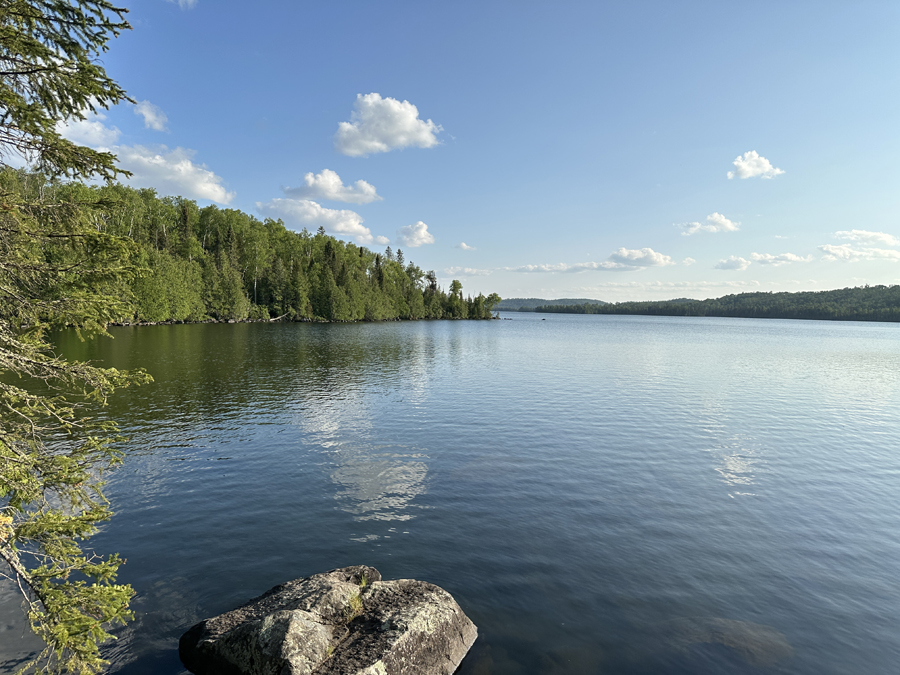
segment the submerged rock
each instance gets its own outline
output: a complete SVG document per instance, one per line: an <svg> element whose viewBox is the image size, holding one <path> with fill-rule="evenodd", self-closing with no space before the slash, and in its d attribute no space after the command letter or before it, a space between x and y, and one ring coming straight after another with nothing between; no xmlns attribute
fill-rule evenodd
<svg viewBox="0 0 900 675"><path fill-rule="evenodd" d="M662 633L669 644L677 650L684 650L692 644L720 644L733 650L746 662L754 666L767 667L792 656L793 651L785 636L774 628L765 625L721 618L690 618L686 617L666 622L661 625Z"/></svg>
<svg viewBox="0 0 900 675"><path fill-rule="evenodd" d="M372 567L352 566L281 584L237 609L199 623L186 632L180 640L179 655L186 668L198 675L448 675L454 672L477 637L477 630L449 593L430 583L413 580L382 581L380 573Z"/></svg>

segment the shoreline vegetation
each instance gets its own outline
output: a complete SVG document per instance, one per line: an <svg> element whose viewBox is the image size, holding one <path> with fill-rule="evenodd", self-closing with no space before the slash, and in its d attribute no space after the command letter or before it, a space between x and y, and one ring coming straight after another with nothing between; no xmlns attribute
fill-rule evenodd
<svg viewBox="0 0 900 675"><path fill-rule="evenodd" d="M382 254L328 235L321 226L317 233L290 231L281 220L260 220L239 210L208 206L200 208L195 201L180 197L158 196L154 189L138 189L115 183L101 186L51 180L44 174L7 168L0 173L0 191L11 200L39 205L61 202L89 206L97 233L124 239L130 250L129 261L137 271L133 279L121 279L117 287L104 290L126 302L118 315L108 317L108 325L146 325L174 323L296 321L339 322L432 319L491 319L500 297L496 294L463 297L461 282L453 279L448 292L439 287L435 271L424 271L389 246ZM58 256L60 251L48 251L45 255Z"/></svg>
<svg viewBox="0 0 900 675"><path fill-rule="evenodd" d="M609 304L604 301L584 298L563 298L551 300L536 298L503 298L494 309L502 311L509 311L532 312L537 306L558 305Z"/></svg>
<svg viewBox="0 0 900 675"><path fill-rule="evenodd" d="M580 304L546 304L519 310L541 313L601 314L666 316L754 318L848 321L900 322L900 285L865 286L812 292L763 292L734 294L706 300L697 300L684 298L665 301L636 301L598 304L594 301Z"/></svg>

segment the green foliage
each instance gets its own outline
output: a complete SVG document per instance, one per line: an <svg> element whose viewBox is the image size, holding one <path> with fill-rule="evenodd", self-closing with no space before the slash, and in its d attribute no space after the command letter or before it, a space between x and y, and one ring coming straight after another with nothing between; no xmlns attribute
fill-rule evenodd
<svg viewBox="0 0 900 675"><path fill-rule="evenodd" d="M21 591L30 625L47 647L20 671L98 673L103 667L98 645L109 637L108 626L128 619L132 588L114 583L121 558L96 555L82 545L112 513L103 493L103 476L123 459L114 423L88 416L84 404L102 404L115 388L148 380L147 376L65 361L54 354L46 337L53 328L74 327L82 336L105 334L106 324L130 310L129 287L136 282L133 241L111 235L103 225L111 204L95 190L80 184L62 185L35 173L0 171L0 559L5 563L0 574L15 583ZM113 178L118 173L111 155L75 145L56 132L59 121L84 118L85 112L130 99L95 61L111 37L130 26L123 19L125 10L101 0L8 0L0 3L0 45L3 67L0 71L0 158L22 155L49 175Z"/></svg>
<svg viewBox="0 0 900 675"><path fill-rule="evenodd" d="M198 262L175 258L166 252L150 251L143 252L142 261L145 272L132 283L137 313L146 321L156 322L169 320L182 321L199 320L205 316L206 310L202 295L203 283L202 268Z"/></svg>
<svg viewBox="0 0 900 675"><path fill-rule="evenodd" d="M600 305L592 304L538 307L533 311L565 313L660 315L667 316L700 316L832 320L878 321L900 321L900 286L867 286L815 292L744 293L706 300L681 299L655 302L628 302Z"/></svg>
<svg viewBox="0 0 900 675"><path fill-rule="evenodd" d="M137 272L130 260L135 251L132 242L97 231L105 205L91 189L48 182L38 176L8 171L0 173L0 408L0 557L23 592L32 629L45 641L47 648L32 665L46 672L65 669L79 673L98 673L103 664L97 645L108 637L107 624L128 619L131 588L113 583L121 560L115 555L104 557L83 551L82 544L111 513L103 493L103 475L123 459L114 423L85 416L84 403L103 403L115 388L148 379L142 373L131 374L63 360L52 353L46 338L49 330L71 325L86 336L105 333L105 325L131 306L118 298Z"/></svg>
<svg viewBox="0 0 900 675"><path fill-rule="evenodd" d="M96 204L94 230L113 241L130 240L140 272L109 291L130 301L119 305L120 311L106 320L126 323L212 320L228 321L257 320L374 321L404 319L492 319L492 309L500 300L498 295L464 297L461 282L453 280L448 294L438 287L435 274L404 260L401 252L380 254L324 234L289 231L281 221L261 220L240 211L210 206L199 208L195 202L179 197L159 197L153 189L137 189L117 184L90 186L72 182L55 188ZM15 199L38 186L51 185L44 175L8 170L0 173Z"/></svg>
<svg viewBox="0 0 900 675"><path fill-rule="evenodd" d="M360 592L350 596L348 604L344 609L344 617L347 622L351 621L355 618L362 614L364 610L364 606Z"/></svg>
<svg viewBox="0 0 900 675"><path fill-rule="evenodd" d="M46 173L88 177L95 174L108 179L122 172L115 167L113 155L77 145L63 138L55 129L59 120L85 119L85 113L129 100L124 90L106 75L105 71L95 60L106 49L109 39L130 27L123 17L127 11L103 0L4 0L0 5L0 47L3 63L0 79L0 147L3 156L14 152L26 157Z"/></svg>
<svg viewBox="0 0 900 675"><path fill-rule="evenodd" d="M503 311L511 311L530 312L535 311L535 307L553 305L571 305L596 304L603 305L608 303L600 300L581 298L563 298L552 300L533 298L505 298L499 302L495 309Z"/></svg>

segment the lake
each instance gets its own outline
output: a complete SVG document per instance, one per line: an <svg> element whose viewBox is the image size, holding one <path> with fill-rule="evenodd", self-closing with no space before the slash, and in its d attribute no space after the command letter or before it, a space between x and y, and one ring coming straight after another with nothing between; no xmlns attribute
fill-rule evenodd
<svg viewBox="0 0 900 675"><path fill-rule="evenodd" d="M479 628L479 638L458 672L467 675L587 673L650 675L895 673L900 653L900 325L669 317L503 314L501 321L433 321L366 324L220 324L114 328L115 339L82 343L67 333L58 344L67 355L121 368L145 367L156 383L118 392L107 410L130 437L130 456L111 478L108 493L117 515L91 540L98 551L118 551L127 559L119 579L135 586L137 618L107 651L115 673L173 675L184 672L177 657L177 637L195 622L237 606L280 582L350 564L374 565L387 579L416 577L449 590ZM0 667L9 669L28 649L16 607L7 592L0 616Z"/></svg>

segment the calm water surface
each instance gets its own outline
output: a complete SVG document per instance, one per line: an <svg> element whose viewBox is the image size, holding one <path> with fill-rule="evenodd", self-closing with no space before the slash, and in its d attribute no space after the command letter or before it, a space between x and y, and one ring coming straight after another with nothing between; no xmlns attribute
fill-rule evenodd
<svg viewBox="0 0 900 675"><path fill-rule="evenodd" d="M182 674L176 640L192 623L236 606L282 581L350 564L372 564L387 578L422 578L450 590L479 628L479 639L460 669L462 675L581 673L695 675L897 673L900 649L900 326L884 324L562 315L504 314L510 321L313 325L191 325L114 329L115 340L81 344L70 336L60 344L67 354L121 368L146 367L156 383L118 394L108 412L126 426L132 452L108 489L117 515L92 541L100 551L118 551L128 560L119 577L137 589L136 618L109 650L116 674ZM0 668L10 668L28 649L8 595L0 617Z"/></svg>

